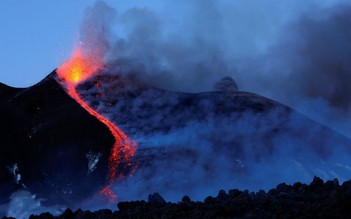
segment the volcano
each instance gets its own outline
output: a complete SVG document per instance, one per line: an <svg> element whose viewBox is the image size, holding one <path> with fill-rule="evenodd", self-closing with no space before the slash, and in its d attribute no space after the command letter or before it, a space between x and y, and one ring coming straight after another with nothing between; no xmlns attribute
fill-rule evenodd
<svg viewBox="0 0 351 219"><path fill-rule="evenodd" d="M102 72L77 85L77 91L89 106L106 116L130 137L138 142L139 148L132 160L138 167L132 177L124 179L117 187L121 199L138 199L146 197L150 193L158 191L166 196L172 193L180 191L179 197L187 193L193 197L204 188L217 191L222 188L244 185L251 188L267 187L291 178L295 181L319 175L328 178L337 177L346 179L351 177L348 169L351 141L333 130L307 118L287 106L253 93L234 91L224 91L193 93L186 93L169 91L150 86L131 75L119 75ZM114 139L108 127L90 114L67 93L54 71L38 84L28 88L14 88L0 84L0 135L1 139L0 156L0 202L7 202L10 194L19 189L25 189L45 199L47 203L73 205L82 200L89 198L108 184L109 154L114 143ZM129 175L128 169L122 168L116 171L127 171L124 175ZM283 170L275 165L285 165ZM334 160L338 156L338 163Z"/></svg>

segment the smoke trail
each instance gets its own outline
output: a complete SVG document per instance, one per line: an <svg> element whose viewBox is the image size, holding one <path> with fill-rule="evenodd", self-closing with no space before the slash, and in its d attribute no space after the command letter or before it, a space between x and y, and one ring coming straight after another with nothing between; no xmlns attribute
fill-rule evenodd
<svg viewBox="0 0 351 219"><path fill-rule="evenodd" d="M350 74L349 58L350 50L349 42L350 4L346 1L307 1L280 2L268 0L264 1L193 1L174 1L170 0L161 5L150 3L140 7L134 6L118 11L100 1L86 13L90 16L85 23L93 24L98 44L104 49L105 59L111 71L120 74L131 74L150 84L171 90L195 92L213 90L213 84L225 76L231 76L236 80L241 90L253 91L265 95L289 105L318 121L330 126L346 135L351 133L350 121L344 118L350 118L349 111L350 98L346 94L350 92L347 82ZM89 29L83 23L82 34L91 34Z"/></svg>
<svg viewBox="0 0 351 219"><path fill-rule="evenodd" d="M351 87L348 82L351 78L351 68L350 64L351 56L351 33L348 27L351 23L351 18L350 14L351 8L351 4L342 4L324 9L318 9L302 15L296 20L285 27L284 32L281 36L279 41L269 52L266 56L261 59L254 67L265 66L266 74L277 75L276 79L270 78L271 82L266 80L267 86L274 88L268 91L269 95L298 109L315 119L335 128L340 131L349 136L351 132L350 125L350 107L351 99L349 95Z"/></svg>
<svg viewBox="0 0 351 219"><path fill-rule="evenodd" d="M109 49L110 44L111 28L110 28L113 23L116 11L109 6L103 1L97 1L92 7L89 7L85 10L85 14L81 25L81 29L79 35L79 44L85 44L80 46L83 50L85 56L91 57L91 60L97 59L100 63L101 57L105 57L105 55Z"/></svg>

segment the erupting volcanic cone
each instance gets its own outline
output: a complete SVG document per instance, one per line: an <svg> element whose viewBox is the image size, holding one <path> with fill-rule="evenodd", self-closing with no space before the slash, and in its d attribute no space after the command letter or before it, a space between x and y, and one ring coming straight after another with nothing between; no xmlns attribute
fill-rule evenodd
<svg viewBox="0 0 351 219"><path fill-rule="evenodd" d="M132 166L131 159L134 156L137 146L135 142L130 141L128 137L114 124L107 118L102 115L91 107L81 98L76 89L78 84L83 82L96 73L103 66L102 57L97 54L92 55L90 54L84 54L81 49L76 48L73 52L73 54L71 58L60 66L57 71L59 77L66 88L68 94L88 112L95 117L101 122L106 125L115 139L115 142L111 150L109 161L109 173L107 177L110 185L114 182L117 177L124 177L123 175L118 173L118 169L121 163L127 163L127 166ZM109 200L110 202L114 202L116 196L108 186L101 190L101 194L105 195Z"/></svg>

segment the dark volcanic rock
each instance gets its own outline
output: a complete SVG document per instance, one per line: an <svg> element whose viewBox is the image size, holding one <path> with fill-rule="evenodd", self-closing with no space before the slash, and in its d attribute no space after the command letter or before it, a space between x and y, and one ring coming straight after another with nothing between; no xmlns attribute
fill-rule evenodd
<svg viewBox="0 0 351 219"><path fill-rule="evenodd" d="M155 194L150 194L148 198L148 202L157 203L165 203L165 201L163 197L158 193L153 193Z"/></svg>
<svg viewBox="0 0 351 219"><path fill-rule="evenodd" d="M215 90L220 91L234 92L239 90L237 85L233 78L226 76L216 83L215 84Z"/></svg>
<svg viewBox="0 0 351 219"><path fill-rule="evenodd" d="M73 212L68 209L60 216L55 217L47 213L39 216L31 216L32 219L37 218L78 218L82 219L89 218L351 218L351 187L335 184L335 180L324 183L320 178L316 177L310 185L299 183L295 183L293 186L283 183L272 189L267 193L260 191L256 193L246 191L232 190L227 193L221 190L216 198L210 196L203 202L192 202L189 197L184 198L180 203L163 203L139 201L121 202L118 205L118 211L104 210L93 212L80 210ZM346 181L344 185L350 185L351 181ZM315 191L316 186L320 189ZM331 189L330 184L334 185Z"/></svg>
<svg viewBox="0 0 351 219"><path fill-rule="evenodd" d="M108 129L101 123L87 112L69 96L55 79L57 74L53 73L37 84L28 88L12 88L0 83L0 137L1 141L0 148L0 203L8 202L9 195L17 189L25 188L50 202L56 203L73 203L89 195L98 188L104 185L107 172L107 159L114 140ZM88 162L87 155L88 153L97 155L101 152L101 157L96 167L98 171L88 174Z"/></svg>

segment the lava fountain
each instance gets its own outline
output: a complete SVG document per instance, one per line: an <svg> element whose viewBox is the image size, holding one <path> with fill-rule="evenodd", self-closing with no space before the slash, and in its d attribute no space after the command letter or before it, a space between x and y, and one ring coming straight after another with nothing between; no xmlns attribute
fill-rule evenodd
<svg viewBox="0 0 351 219"><path fill-rule="evenodd" d="M111 150L108 162L109 166L109 170L107 178L109 184L99 192L107 197L110 202L115 202L117 197L110 188L110 187L118 177L123 179L124 175L119 173L118 170L123 162L128 167L137 168L132 164L131 159L136 152L137 144L129 139L126 134L122 131L113 123L108 119L88 105L82 98L77 91L76 86L89 78L98 72L103 66L103 62L102 55L99 53L91 54L93 53L84 54L82 48L75 48L70 59L65 62L57 69L57 73L62 83L67 90L67 93L89 113L103 123L109 129L115 140L114 144Z"/></svg>

